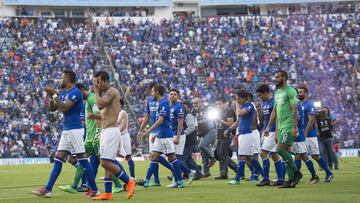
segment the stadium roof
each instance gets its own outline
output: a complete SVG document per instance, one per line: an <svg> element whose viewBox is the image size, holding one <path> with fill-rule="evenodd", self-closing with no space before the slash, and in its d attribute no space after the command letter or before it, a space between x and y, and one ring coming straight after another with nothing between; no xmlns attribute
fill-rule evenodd
<svg viewBox="0 0 360 203"><path fill-rule="evenodd" d="M338 2L344 2L359 1L357 0L199 0L199 5L202 6L209 6L228 5L249 5L268 4L294 4L313 3L319 3Z"/></svg>
<svg viewBox="0 0 360 203"><path fill-rule="evenodd" d="M25 6L23 5L32 6L59 6L65 7L63 6L89 7L140 7L148 6L146 7L169 6L173 6L173 0L55 0L4 0L4 5Z"/></svg>

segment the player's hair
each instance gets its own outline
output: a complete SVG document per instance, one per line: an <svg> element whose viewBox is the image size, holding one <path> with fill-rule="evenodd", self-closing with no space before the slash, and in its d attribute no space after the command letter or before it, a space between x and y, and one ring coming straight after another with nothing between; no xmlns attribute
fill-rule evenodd
<svg viewBox="0 0 360 203"><path fill-rule="evenodd" d="M84 84L80 83L76 83L75 85L77 88L81 90L81 89L88 90L88 89Z"/></svg>
<svg viewBox="0 0 360 203"><path fill-rule="evenodd" d="M100 71L95 74L96 79L98 77L100 77L101 80L105 82L108 81L109 81L109 74L105 71Z"/></svg>
<svg viewBox="0 0 360 203"><path fill-rule="evenodd" d="M308 93L308 88L304 85L302 85L297 88L300 89L304 90L304 91L307 95L309 92Z"/></svg>
<svg viewBox="0 0 360 203"><path fill-rule="evenodd" d="M288 73L286 71L282 70L280 70L276 71L276 74L279 73L283 76L281 77L285 77L286 80L288 80Z"/></svg>
<svg viewBox="0 0 360 203"><path fill-rule="evenodd" d="M249 92L243 89L239 89L241 90L238 90L236 94L237 94L237 96L244 99L245 97L245 99L249 97Z"/></svg>
<svg viewBox="0 0 360 203"><path fill-rule="evenodd" d="M162 85L158 84L153 87L155 92L157 91L161 96L164 96L165 92L165 87Z"/></svg>
<svg viewBox="0 0 360 203"><path fill-rule="evenodd" d="M76 73L74 71L70 70L63 70L63 72L62 73L67 75L67 77L69 77L71 83L75 83L76 81Z"/></svg>
<svg viewBox="0 0 360 203"><path fill-rule="evenodd" d="M156 85L158 84L155 82L151 82L148 87L149 91L150 90Z"/></svg>
<svg viewBox="0 0 360 203"><path fill-rule="evenodd" d="M191 110L193 107L192 103L189 101L183 101L182 104L187 106L190 107Z"/></svg>
<svg viewBox="0 0 360 203"><path fill-rule="evenodd" d="M218 99L217 97L215 101L219 101L223 103L226 103L226 99L223 97L218 97Z"/></svg>
<svg viewBox="0 0 360 203"><path fill-rule="evenodd" d="M174 88L170 89L169 93L173 91L176 92L180 97L180 93L179 90L178 90Z"/></svg>
<svg viewBox="0 0 360 203"><path fill-rule="evenodd" d="M121 97L120 99L120 103L121 107L124 107L125 103L123 99Z"/></svg>
<svg viewBox="0 0 360 203"><path fill-rule="evenodd" d="M257 93L270 93L270 90L269 85L265 84L260 85L257 89L256 92Z"/></svg>

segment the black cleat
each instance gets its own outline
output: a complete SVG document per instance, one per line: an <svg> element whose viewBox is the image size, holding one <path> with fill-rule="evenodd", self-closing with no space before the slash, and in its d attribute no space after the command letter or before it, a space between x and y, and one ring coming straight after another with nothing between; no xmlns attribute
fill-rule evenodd
<svg viewBox="0 0 360 203"><path fill-rule="evenodd" d="M320 180L318 176L316 175L312 177L308 183L309 184L315 184L319 182Z"/></svg>
<svg viewBox="0 0 360 203"><path fill-rule="evenodd" d="M279 186L284 185L284 181L273 181L275 182L270 182L270 186Z"/></svg>
<svg viewBox="0 0 360 203"><path fill-rule="evenodd" d="M221 176L220 174L220 176L213 178L216 180L227 180L228 178L228 176Z"/></svg>
<svg viewBox="0 0 360 203"><path fill-rule="evenodd" d="M284 188L295 188L295 185L292 185L292 182L294 181L287 181L282 185L277 188L283 189Z"/></svg>
<svg viewBox="0 0 360 203"><path fill-rule="evenodd" d="M300 171L296 171L294 174L294 179L291 183L291 186L295 187L299 182L303 176L301 172Z"/></svg>
<svg viewBox="0 0 360 203"><path fill-rule="evenodd" d="M263 179L262 181L256 184L256 186L262 187L263 186L269 186L270 184L270 180L266 179Z"/></svg>

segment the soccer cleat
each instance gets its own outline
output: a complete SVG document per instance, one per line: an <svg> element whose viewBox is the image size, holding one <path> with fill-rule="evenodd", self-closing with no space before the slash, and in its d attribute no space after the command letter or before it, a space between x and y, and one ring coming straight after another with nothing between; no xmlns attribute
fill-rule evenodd
<svg viewBox="0 0 360 203"><path fill-rule="evenodd" d="M263 179L262 181L256 184L256 186L263 187L261 186L266 186L270 185L270 180L266 179Z"/></svg>
<svg viewBox="0 0 360 203"><path fill-rule="evenodd" d="M167 178L169 181L173 181L174 177L172 176L167 176Z"/></svg>
<svg viewBox="0 0 360 203"><path fill-rule="evenodd" d="M295 185L292 185L293 181L287 181L282 185L277 188L283 189L284 188L295 188Z"/></svg>
<svg viewBox="0 0 360 203"><path fill-rule="evenodd" d="M87 192L91 189L87 186L85 185L83 185L77 188L78 193L79 192Z"/></svg>
<svg viewBox="0 0 360 203"><path fill-rule="evenodd" d="M271 180L270 185L271 186L279 186L284 185L284 181L276 181L272 182Z"/></svg>
<svg viewBox="0 0 360 203"><path fill-rule="evenodd" d="M133 198L131 197L134 195L136 183L135 180L131 179L130 179L128 183L125 184L125 189L127 192L127 199Z"/></svg>
<svg viewBox="0 0 360 203"><path fill-rule="evenodd" d="M125 191L123 187L114 187L113 192L112 191L113 195L115 193L119 193Z"/></svg>
<svg viewBox="0 0 360 203"><path fill-rule="evenodd" d="M240 181L238 181L234 179L230 181L228 181L229 186L230 185L236 185L240 184Z"/></svg>
<svg viewBox="0 0 360 203"><path fill-rule="evenodd" d="M247 180L246 178L246 181L258 181L258 176L255 176L254 175L250 176Z"/></svg>
<svg viewBox="0 0 360 203"><path fill-rule="evenodd" d="M137 185L142 186L144 186L144 179L138 179L140 180L136 180Z"/></svg>
<svg viewBox="0 0 360 203"><path fill-rule="evenodd" d="M207 178L211 176L211 174L209 173L207 173L203 175L202 178Z"/></svg>
<svg viewBox="0 0 360 203"><path fill-rule="evenodd" d="M325 182L331 182L331 181L334 177L334 175L332 174L328 175L325 177Z"/></svg>
<svg viewBox="0 0 360 203"><path fill-rule="evenodd" d="M183 180L179 181L177 183L177 188L184 188L185 186L185 184Z"/></svg>
<svg viewBox="0 0 360 203"><path fill-rule="evenodd" d="M76 188L74 188L70 185L66 185L64 186L59 186L59 189L63 190L64 192L73 193L77 193L77 192Z"/></svg>
<svg viewBox="0 0 360 203"><path fill-rule="evenodd" d="M149 187L161 187L161 184L156 182L150 182L149 185Z"/></svg>
<svg viewBox="0 0 360 203"><path fill-rule="evenodd" d="M220 176L222 175L216 177L213 179L218 180L227 180L228 178L228 176Z"/></svg>
<svg viewBox="0 0 360 203"><path fill-rule="evenodd" d="M104 194L100 194L99 196L91 198L93 199L91 200L96 200L94 201L99 200L112 200L113 198L112 197L112 193L102 193Z"/></svg>
<svg viewBox="0 0 360 203"><path fill-rule="evenodd" d="M43 188L37 190L33 190L32 193L38 196L47 197L45 198L50 198L51 196L51 191L49 191L43 187Z"/></svg>
<svg viewBox="0 0 360 203"><path fill-rule="evenodd" d="M146 188L149 188L150 186L150 180L148 180L144 179L144 184L142 185Z"/></svg>
<svg viewBox="0 0 360 203"><path fill-rule="evenodd" d="M87 198L95 197L95 196L100 194L99 191L95 191L91 189L82 196L84 197L89 197Z"/></svg>
<svg viewBox="0 0 360 203"><path fill-rule="evenodd" d="M190 175L189 173L188 178L189 176L188 181L189 186L193 181L194 180L196 175L196 171L195 170L191 170Z"/></svg>
<svg viewBox="0 0 360 203"><path fill-rule="evenodd" d="M309 184L314 184L318 183L320 179L318 179L320 178L316 175L312 177L308 183Z"/></svg>
<svg viewBox="0 0 360 203"><path fill-rule="evenodd" d="M165 187L169 188L178 188L178 184L176 182L173 182Z"/></svg>
<svg viewBox="0 0 360 203"><path fill-rule="evenodd" d="M300 171L296 171L294 174L294 179L291 183L291 186L295 187L299 182L300 180L303 176L301 172Z"/></svg>

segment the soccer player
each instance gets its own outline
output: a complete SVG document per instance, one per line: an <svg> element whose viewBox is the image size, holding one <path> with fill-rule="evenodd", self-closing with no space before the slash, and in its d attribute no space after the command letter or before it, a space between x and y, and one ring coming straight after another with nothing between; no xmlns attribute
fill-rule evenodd
<svg viewBox="0 0 360 203"><path fill-rule="evenodd" d="M144 185L149 183L151 175L153 174L153 170L157 170L158 163L159 159L161 153L165 154L171 163L173 167L173 171L175 178L177 181L178 188L182 188L185 186L182 178L180 164L175 155L175 147L174 145L180 138L178 134L177 140L173 138L173 132L171 128L170 117L170 105L168 100L165 96L165 88L161 85L155 85L152 90L152 95L154 99L158 102L158 107L156 113L156 122L148 129L143 133L143 139L145 140L148 135L155 129L157 128L158 130L156 137L151 137L151 142L154 142L153 148L151 154L151 163L147 173Z"/></svg>
<svg viewBox="0 0 360 203"><path fill-rule="evenodd" d="M121 143L123 147L125 154L124 154L129 166L129 170L132 178L135 178L135 166L131 156L132 152L130 135L128 131L128 115L126 111L124 109L124 104L125 104L123 99L120 99L120 106L121 110L119 114L118 123L120 129L121 135Z"/></svg>
<svg viewBox="0 0 360 203"><path fill-rule="evenodd" d="M96 178L97 173L100 162L98 155L99 155L99 143L95 139L97 132L97 126L102 126L97 123L98 120L92 119L93 115L98 113L100 111L96 105L96 101L95 94L89 91L84 85L80 83L76 83L75 85L81 92L84 100L86 101L85 106L85 116L84 114L86 127L85 146L85 150L88 157L90 157L90 165L92 166L94 173L94 177ZM79 192L79 189L88 187L84 185L80 188L77 188L83 173L83 169L80 165L76 169L74 180L72 185L59 186L60 189L66 192L73 193ZM114 178L115 192L119 192L122 190L122 186L117 178Z"/></svg>
<svg viewBox="0 0 360 203"><path fill-rule="evenodd" d="M268 136L264 136L264 140L262 146L260 154L263 163L264 177L261 182L256 185L259 186L265 186L271 184L269 174L270 170L270 166L269 155L274 162L276 173L279 180L271 185L276 186L283 185L284 181L283 178L284 174L283 170L284 166L280 157L276 152L277 145L275 140L276 132L276 128L275 123L271 125L269 134ZM270 119L270 115L274 107L274 99L267 84L262 84L257 88L256 92L258 97L263 101L261 105L261 114L263 122L263 128L263 133Z"/></svg>
<svg viewBox="0 0 360 203"><path fill-rule="evenodd" d="M278 141L277 152L282 158L285 162L286 166L286 170L289 180L285 182L283 186L279 186L279 188L294 188L298 183L302 177L302 173L298 170L293 159L290 151L294 141L298 133L298 127L297 123L298 119L297 112L297 103L298 105L297 93L295 89L287 84L288 75L286 71L281 70L276 72L275 78L276 84L277 89L275 93L275 103L274 108L270 116L270 120L264 132L265 137L269 135L270 128L276 118L276 131L278 135L277 140Z"/></svg>
<svg viewBox="0 0 360 203"><path fill-rule="evenodd" d="M143 136L143 132L148 123L150 126L154 125L157 119L157 115L156 117L158 107L158 103L155 98L152 97L151 94L156 83L150 83L149 88L150 95L148 98L146 108L146 112L147 112L144 120L139 130L138 134L138 138L142 138ZM172 166L170 162L162 155L159 158L158 162L156 162L152 163L154 168L152 171L154 173L149 176L153 175L154 177L154 182L146 182L144 183L144 187L159 187L161 186L159 177L158 172L158 163L162 164L164 166L170 170L172 173ZM150 141L154 136L156 140L156 138L158 130L159 129L155 128L149 133L149 149L150 153L152 152L154 143Z"/></svg>
<svg viewBox="0 0 360 203"><path fill-rule="evenodd" d="M255 150L258 143L256 136L253 132L253 124L255 113L254 105L252 105L248 98L249 94L250 93L242 89L237 92L236 98L238 107L237 112L238 118L236 122L227 129L224 133L225 136L228 136L232 130L238 126L239 133L238 140L238 157L239 161L238 164L238 168L235 179L228 182L228 184L233 185L240 184L240 179L244 171L246 161L250 162L251 164L257 171L262 172L263 170L259 163L254 157Z"/></svg>
<svg viewBox="0 0 360 203"><path fill-rule="evenodd" d="M32 193L39 196L51 197L51 192L56 181L61 172L62 166L65 161L66 155L75 154L78 161L82 167L86 170L86 174L90 188L91 188L84 196L90 197L95 196L98 192L92 168L86 158L84 140L83 142L84 129L80 122L80 114L82 107L83 98L79 89L75 87L76 76L75 72L68 70L63 70L61 78L61 87L63 90L59 97L53 87L46 87L45 90L47 94L51 97L50 106L50 110L54 111L58 110L62 112L64 116L64 125L62 133L54 160L54 165L47 185L39 190L33 190Z"/></svg>
<svg viewBox="0 0 360 203"><path fill-rule="evenodd" d="M130 179L122 167L115 163L115 158L119 149L121 140L121 134L117 123L120 110L120 95L118 91L110 85L109 76L107 72L103 71L100 71L95 74L94 83L94 90L96 98L96 104L101 111L102 130L100 137L100 153L101 165L105 170L105 177L104 181L105 189L105 193L91 199L94 200L112 200L112 184L114 176L121 179L125 184L125 189L127 192L127 198L129 199L133 196L135 188L136 182L132 179Z"/></svg>
<svg viewBox="0 0 360 203"><path fill-rule="evenodd" d="M328 166L324 160L320 155L318 141L317 136L317 132L315 126L315 117L316 109L314 105L314 102L309 99L309 94L308 90L309 89L304 86L302 86L298 88L299 94L299 99L301 102L304 115L304 118L303 123L305 128L304 133L304 134L306 138L305 142L306 142L308 150L308 152L312 157L312 158L316 160L320 166L320 167L324 169L326 173L325 181L327 182L331 182L332 178L334 177Z"/></svg>
<svg viewBox="0 0 360 203"><path fill-rule="evenodd" d="M191 170L181 161L183 156L186 139L186 137L184 133L184 108L180 102L178 101L180 97L180 92L176 89L172 89L169 91L170 111L170 117L171 127L174 135L175 153L176 157L178 160L180 164L181 170L189 177L188 182L189 186L191 184L195 177L196 172L193 170ZM172 188L178 188L177 181L174 177L173 182L173 183L167 186L167 187Z"/></svg>
<svg viewBox="0 0 360 203"><path fill-rule="evenodd" d="M295 154L295 163L298 169L300 170L301 166L301 160L303 160L307 166L308 169L312 176L312 177L309 182L309 184L315 184L319 182L319 178L316 174L315 169L313 163L307 154L307 146L305 140L304 131L304 127L303 122L304 116L301 104L300 103L297 105L298 117L298 127L299 131L298 135L295 140L292 150Z"/></svg>

